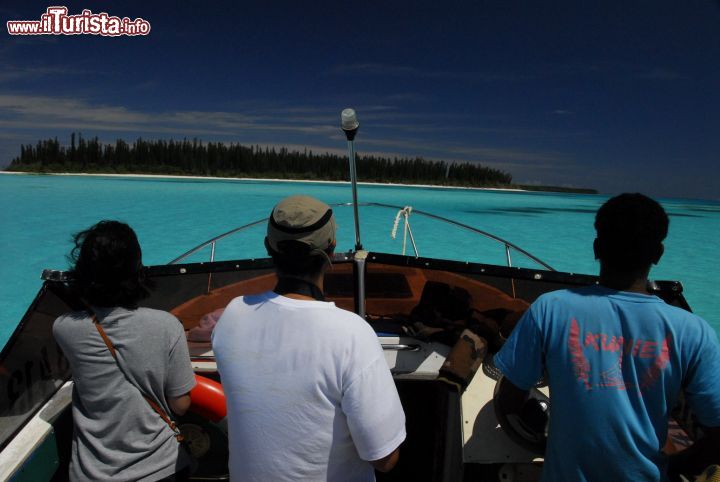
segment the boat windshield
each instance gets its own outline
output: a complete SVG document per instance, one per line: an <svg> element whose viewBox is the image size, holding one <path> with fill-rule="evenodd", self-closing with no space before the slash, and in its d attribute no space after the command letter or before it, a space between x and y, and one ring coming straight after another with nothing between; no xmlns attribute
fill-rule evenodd
<svg viewBox="0 0 720 482"><path fill-rule="evenodd" d="M68 293L64 284L45 282L22 320L0 354L0 446L1 450L23 424L39 410L70 376L70 372L68 364L52 335L52 323L60 315L76 308L77 304Z"/></svg>

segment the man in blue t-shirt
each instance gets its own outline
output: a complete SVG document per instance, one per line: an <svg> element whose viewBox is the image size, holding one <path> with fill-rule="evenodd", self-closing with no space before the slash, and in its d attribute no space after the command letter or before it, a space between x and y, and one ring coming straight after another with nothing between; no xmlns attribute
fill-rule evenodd
<svg viewBox="0 0 720 482"><path fill-rule="evenodd" d="M552 405L543 475L545 481L667 480L668 473L696 474L720 458L720 346L717 335L705 321L689 312L667 304L647 291L649 269L661 259L668 226L668 216L657 202L640 194L623 194L609 200L598 211L595 222L597 237L594 243L595 256L600 262L600 285L552 292L538 298L521 320L494 361L506 378L495 401L504 413L520 413L530 390L546 369L548 375ZM667 438L669 413L676 403L681 390L703 428L704 436L689 449L669 457L662 452Z"/></svg>

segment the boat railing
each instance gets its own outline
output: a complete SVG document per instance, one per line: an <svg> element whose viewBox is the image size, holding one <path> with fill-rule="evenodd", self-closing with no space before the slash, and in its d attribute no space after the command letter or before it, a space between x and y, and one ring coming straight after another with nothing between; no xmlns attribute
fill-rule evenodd
<svg viewBox="0 0 720 482"><path fill-rule="evenodd" d="M213 262L215 257L215 252L216 242L252 227L267 222L267 219L261 219L235 228L217 236L197 246L182 254L168 263L169 264L177 264L196 253L210 246L211 250L210 258L210 262Z"/></svg>
<svg viewBox="0 0 720 482"><path fill-rule="evenodd" d="M413 208L412 213L452 225L479 235L496 242L504 246L506 263L508 267L513 267L511 253L512 249L525 256L543 268L550 271L555 271L551 266L527 251L511 242L493 234L466 224L437 215ZM210 239L200 244L177 257L167 264L178 264L200 251L206 248L210 247L210 262L215 261L216 244L220 241L252 227L265 223L268 219L264 218L235 228ZM404 210L406 207L382 203L368 202L358 203L358 206L367 207L378 207L391 209ZM331 204L332 207L346 207L353 206L353 202ZM417 249L415 249L416 258L418 256Z"/></svg>

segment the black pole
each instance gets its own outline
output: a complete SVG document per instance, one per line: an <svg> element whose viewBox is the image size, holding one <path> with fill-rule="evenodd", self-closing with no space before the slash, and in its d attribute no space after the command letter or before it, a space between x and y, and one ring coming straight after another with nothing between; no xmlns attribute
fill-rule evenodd
<svg viewBox="0 0 720 482"><path fill-rule="evenodd" d="M341 116L341 126L345 134L348 141L348 153L350 172L350 178L352 191L355 229L355 236L356 240L355 247L356 251L362 250L360 234L357 193L357 180L354 141L355 136L359 128L359 124L354 110L349 108L343 110Z"/></svg>

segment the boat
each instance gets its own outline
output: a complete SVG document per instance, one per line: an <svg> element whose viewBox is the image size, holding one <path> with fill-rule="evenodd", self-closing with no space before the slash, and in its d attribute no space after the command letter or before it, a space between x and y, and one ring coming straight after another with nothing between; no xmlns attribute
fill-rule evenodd
<svg viewBox="0 0 720 482"><path fill-rule="evenodd" d="M531 430L495 413L493 394L502 376L492 362L492 355L519 317L538 296L552 290L598 283L597 276L556 271L548 264L518 246L487 231L430 213L403 206L357 202L353 139L348 135L353 202L334 205L333 209L354 209L356 238L355 249L334 255L333 269L325 275L326 298L342 308L356 312L375 329L407 414L407 439L401 449L400 463L389 473L376 475L379 481L537 481L542 467L543 430ZM57 316L84 306L68 289L68 273L49 269L42 272L43 285L0 355L0 480L31 481L66 480L72 433L71 403L72 383L69 365L52 337L52 325ZM168 264L146 267L146 276L152 293L141 305L171 312L182 322L188 333L192 364L196 374L221 384L210 342L202 333L233 297L272 290L276 282L271 259L216 260L216 246L267 221L263 218L222 233L178 256ZM444 230L455 229L493 241L504 254L506 263L501 265L422 257L418 251L410 216L430 218ZM197 409L178 419L198 466L192 480L227 480L227 430L221 407L212 413ZM490 351L465 391L437 378L462 329L471 321L484 320ZM378 252L362 247L357 213L359 207L395 214L394 235L402 222L403 249L401 254ZM678 450L696 435L691 414L682 404L676 408L667 450ZM689 310L679 281L652 281L649 288L666 302ZM552 410L546 387L541 379L534 394L546 412ZM523 256L537 267L513 266L518 256ZM207 262L188 262L189 258L208 253Z"/></svg>

